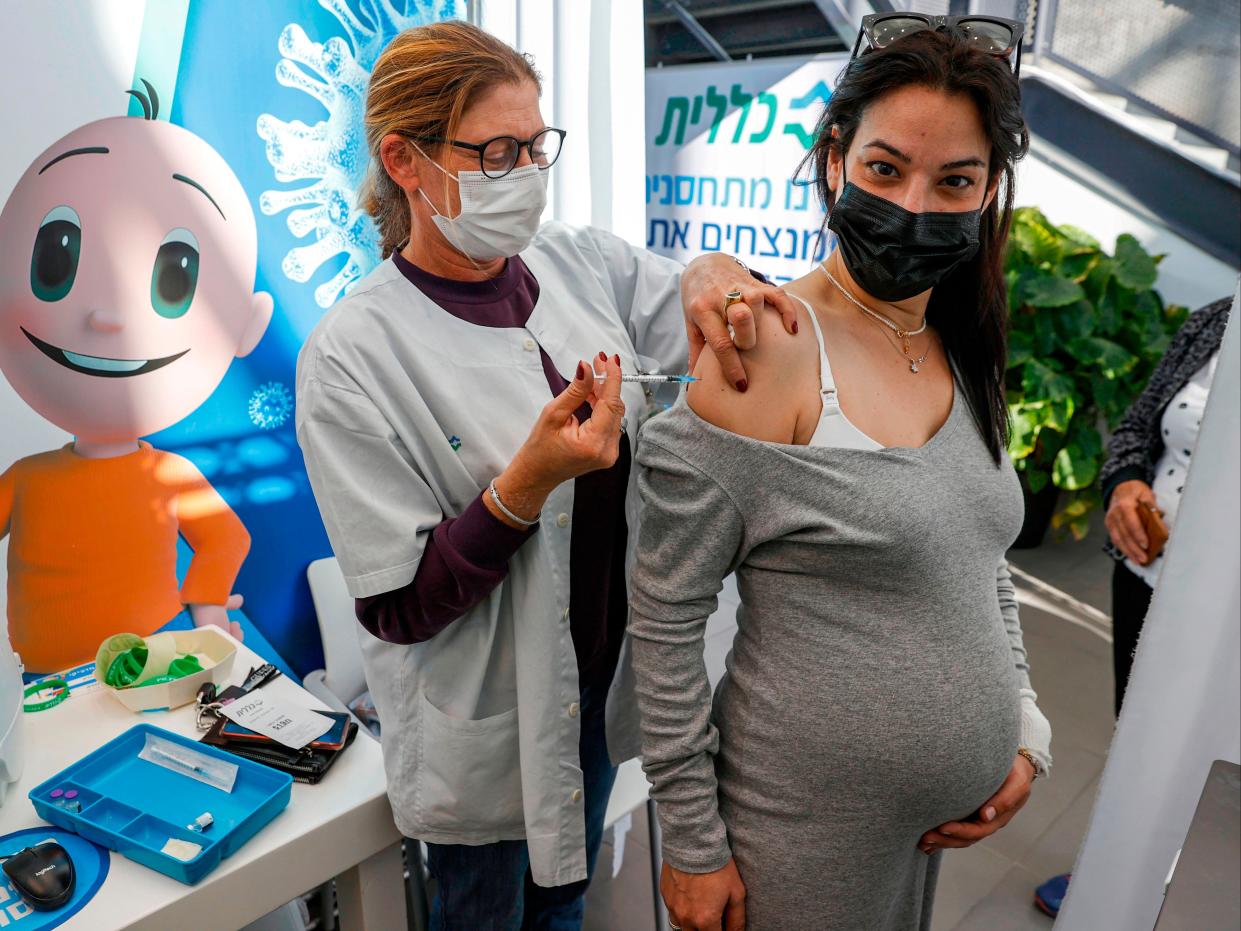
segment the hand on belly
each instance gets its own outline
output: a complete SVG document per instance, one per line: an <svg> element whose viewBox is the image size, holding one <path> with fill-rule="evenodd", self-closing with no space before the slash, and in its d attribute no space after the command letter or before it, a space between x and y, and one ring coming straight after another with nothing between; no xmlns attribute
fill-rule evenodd
<svg viewBox="0 0 1241 931"><path fill-rule="evenodd" d="M1006 779L998 791L984 803L973 817L965 820L949 822L923 834L918 845L921 851L929 855L942 848L964 848L972 845L996 832L1007 824L1027 802L1035 776L1034 766L1023 756L1018 754Z"/></svg>

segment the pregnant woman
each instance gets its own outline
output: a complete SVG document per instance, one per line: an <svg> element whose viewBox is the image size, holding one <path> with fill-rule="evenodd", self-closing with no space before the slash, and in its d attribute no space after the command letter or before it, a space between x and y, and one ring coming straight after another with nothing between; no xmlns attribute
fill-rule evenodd
<svg viewBox="0 0 1241 931"><path fill-rule="evenodd" d="M828 105L809 159L838 244L825 263L789 286L816 341L798 341L762 320L757 349L745 355L753 386L745 396L728 390L718 365L705 354L695 370L702 378L672 410L646 424L638 454L644 503L631 620L646 771L659 805L665 863L661 885L673 927L691 930L928 929L940 849L967 846L1003 827L1026 800L1034 777L1049 770L1050 728L1035 704L1005 552L1022 523L1022 494L1007 455L1004 395L1006 294L1001 268L1013 197L1013 165L1029 144L1015 77L1005 59L1019 41L1020 24L988 18L875 17L864 22L869 48L850 63ZM723 577L735 570L741 600L736 638L713 705L701 646Z"/></svg>

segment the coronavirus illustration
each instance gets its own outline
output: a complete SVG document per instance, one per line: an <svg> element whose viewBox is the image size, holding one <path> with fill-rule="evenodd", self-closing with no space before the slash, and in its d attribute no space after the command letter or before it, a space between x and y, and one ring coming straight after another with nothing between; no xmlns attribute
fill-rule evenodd
<svg viewBox="0 0 1241 931"><path fill-rule="evenodd" d="M313 97L326 111L326 117L311 126L300 120L284 120L271 113L260 114L255 128L266 145L266 154L277 182L301 185L268 190L259 197L260 210L268 216L287 212L287 225L293 236L308 242L288 250L282 262L282 273L291 280L305 284L324 266L346 257L337 273L314 289L315 303L327 309L378 262L378 238L370 218L359 209L355 194L365 175L368 159L363 127L366 88L370 73L383 48L402 30L465 14L463 0L357 0L356 7L347 0L318 0L339 24L341 33L316 43L297 22L288 24L279 35L276 81Z"/></svg>
<svg viewBox="0 0 1241 931"><path fill-rule="evenodd" d="M253 424L263 430L272 430L284 425L292 415L294 407L293 395L285 385L279 382L272 381L264 384L255 389L250 398L248 409L250 419Z"/></svg>

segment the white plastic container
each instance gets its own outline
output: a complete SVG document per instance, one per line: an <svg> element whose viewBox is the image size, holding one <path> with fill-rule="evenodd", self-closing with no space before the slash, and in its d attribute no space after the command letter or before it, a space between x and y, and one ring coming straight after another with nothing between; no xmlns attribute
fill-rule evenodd
<svg viewBox="0 0 1241 931"><path fill-rule="evenodd" d="M0 805L4 805L10 786L22 776L24 759L23 732L23 686L21 669L16 656L11 648L6 634L0 637Z"/></svg>
<svg viewBox="0 0 1241 931"><path fill-rule="evenodd" d="M177 654L197 654L205 667L199 672L168 682L153 684L142 684L119 689L108 686L104 680L105 669L96 669L96 677L105 689L130 710L137 712L174 708L193 702L202 684L209 681L219 685L230 677L236 654L236 642L218 627L206 626L194 630L169 632L174 640Z"/></svg>

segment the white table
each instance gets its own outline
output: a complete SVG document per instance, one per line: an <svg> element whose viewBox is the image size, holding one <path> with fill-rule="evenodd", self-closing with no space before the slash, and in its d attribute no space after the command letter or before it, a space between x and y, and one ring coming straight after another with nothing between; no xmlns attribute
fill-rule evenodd
<svg viewBox="0 0 1241 931"><path fill-rule="evenodd" d="M233 931L336 876L341 931L405 931L405 897L399 832L394 827L379 744L363 731L317 786L294 783L289 806L242 848L194 886L185 885L112 852L108 878L90 903L61 927L65 931ZM26 795L30 789L137 723L144 722L197 738L194 704L171 711L135 715L101 689L87 694L75 694L54 709L25 715L25 764L22 779L10 787L8 799L0 809L0 835L43 824ZM321 709L324 705L287 677L280 677L264 686L262 692ZM234 685L263 660L239 643L231 678Z"/></svg>

